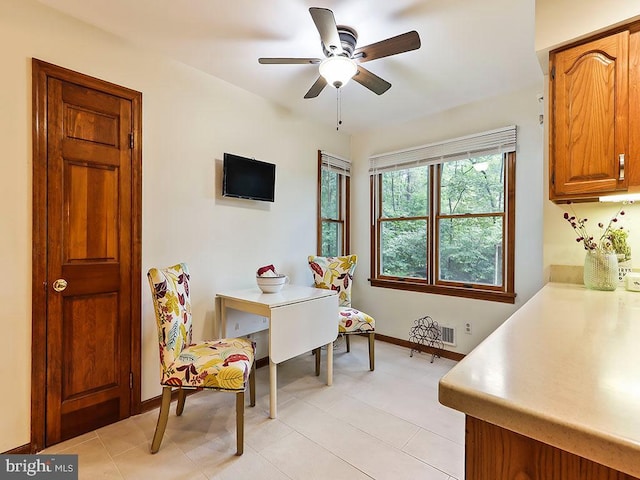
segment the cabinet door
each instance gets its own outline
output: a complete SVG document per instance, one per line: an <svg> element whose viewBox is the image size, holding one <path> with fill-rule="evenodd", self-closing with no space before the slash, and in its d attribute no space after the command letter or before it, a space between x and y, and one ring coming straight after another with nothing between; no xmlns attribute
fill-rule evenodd
<svg viewBox="0 0 640 480"><path fill-rule="evenodd" d="M629 140L628 95L628 58L629 32L625 31L556 53L552 57L552 67L556 70L551 79L552 105L552 116L550 142L551 146L551 176L550 195L552 199L593 196L600 193L626 189L627 183L621 163L621 156L628 153Z"/></svg>

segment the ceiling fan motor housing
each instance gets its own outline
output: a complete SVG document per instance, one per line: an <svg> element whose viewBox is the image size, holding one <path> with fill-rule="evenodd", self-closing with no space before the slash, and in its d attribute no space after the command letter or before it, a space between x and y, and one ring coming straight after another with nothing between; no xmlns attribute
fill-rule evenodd
<svg viewBox="0 0 640 480"><path fill-rule="evenodd" d="M341 45L345 55L349 58L351 58L356 46L358 36L356 30L351 27L343 25L338 25L337 27ZM327 50L322 42L321 44L325 57L333 56L333 52Z"/></svg>

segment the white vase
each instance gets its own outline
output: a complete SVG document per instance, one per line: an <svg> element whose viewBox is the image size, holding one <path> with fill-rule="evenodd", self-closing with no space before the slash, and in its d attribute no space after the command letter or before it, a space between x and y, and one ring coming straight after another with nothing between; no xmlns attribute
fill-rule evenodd
<svg viewBox="0 0 640 480"><path fill-rule="evenodd" d="M618 260L615 253L606 253L598 249L586 251L583 279L586 287L590 289L612 291L617 288L619 281Z"/></svg>

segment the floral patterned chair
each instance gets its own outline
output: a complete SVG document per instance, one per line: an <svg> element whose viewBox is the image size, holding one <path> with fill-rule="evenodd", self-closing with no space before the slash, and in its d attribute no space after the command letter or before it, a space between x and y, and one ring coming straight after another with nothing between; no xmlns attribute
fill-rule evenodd
<svg viewBox="0 0 640 480"><path fill-rule="evenodd" d="M249 382L250 405L255 407L255 344L247 339L239 338L232 338L192 343L192 322L190 296L190 275L186 264L182 263L163 269L151 268L147 274L152 294L158 331L161 370L162 400L157 424L151 446L151 453L155 453L159 450L167 423L171 399L171 394L174 387L179 388L176 415L180 416L184 409L187 389L210 389L236 393L236 421L237 455L243 454L244 419L244 393Z"/></svg>
<svg viewBox="0 0 640 480"><path fill-rule="evenodd" d="M349 335L354 334L367 334L369 342L369 360L370 370L374 371L374 355L375 321L370 315L351 307L351 290L353 275L357 262L357 255L348 255L346 256L332 257L308 256L308 262L312 272L316 288L323 288L337 291L339 295L339 333L344 335L346 342L347 352L350 352L350 346ZM320 374L320 348L314 350L316 357L316 375Z"/></svg>

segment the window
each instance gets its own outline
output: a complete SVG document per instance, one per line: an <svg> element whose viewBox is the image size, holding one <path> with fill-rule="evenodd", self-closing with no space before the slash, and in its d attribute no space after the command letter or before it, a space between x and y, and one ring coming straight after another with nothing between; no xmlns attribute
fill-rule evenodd
<svg viewBox="0 0 640 480"><path fill-rule="evenodd" d="M318 151L318 179L319 183L318 208L318 254L324 256L337 256L349 253L349 212L350 162L325 152Z"/></svg>
<svg viewBox="0 0 640 480"><path fill-rule="evenodd" d="M514 285L515 193L515 127L508 128L421 147L416 149L377 156L371 159L372 215L372 263L371 282L373 286L410 290L513 303L515 298Z"/></svg>

